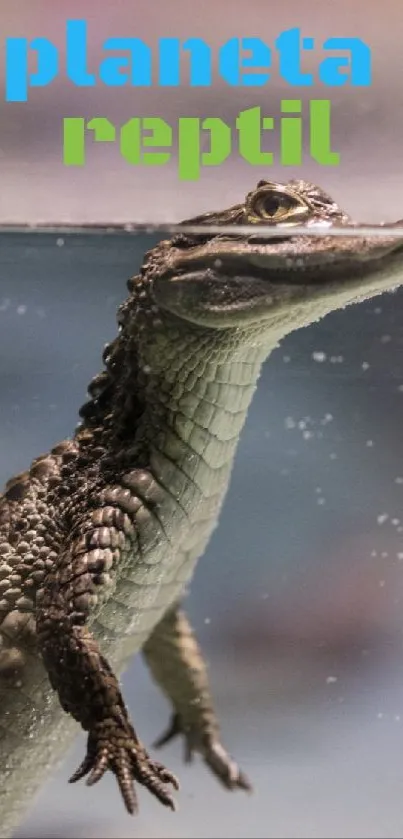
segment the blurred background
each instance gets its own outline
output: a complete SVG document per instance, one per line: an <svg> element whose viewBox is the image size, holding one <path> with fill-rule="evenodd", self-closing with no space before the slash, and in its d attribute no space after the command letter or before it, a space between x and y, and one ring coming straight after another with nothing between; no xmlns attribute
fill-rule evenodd
<svg viewBox="0 0 403 839"><path fill-rule="evenodd" d="M180 743L165 749L163 759L182 779L179 814L171 815L140 791L141 815L134 821L124 814L114 781L108 777L94 790L66 784L83 750L83 735L57 775L45 786L18 835L22 839L39 836L256 837L400 837L402 832L403 738L403 514L403 448L401 431L403 407L402 291L329 316L310 328L289 336L266 364L241 441L230 490L221 520L192 584L188 609L209 661L213 689L226 743L256 784L253 797L223 792L197 759L192 767L183 766ZM150 237L19 235L0 237L1 481L25 468L32 458L73 432L88 380L99 369L101 345L115 335L115 310L125 293L125 278L138 268L142 253L156 241ZM125 697L146 743L150 745L166 724L169 710L138 658L124 677Z"/></svg>
<svg viewBox="0 0 403 839"><path fill-rule="evenodd" d="M190 88L186 83L177 88L105 87L100 81L94 88L78 88L63 77L63 72L49 87L30 89L28 103L5 103L1 96L0 113L0 221L169 221L235 202L262 176L282 180L301 175L321 182L355 215L364 213L365 220L377 221L403 214L399 198L403 182L401 137L403 100L401 38L403 15L401 0L362 0L319 3L315 0L285 0L279 5L262 0L221 0L217 6L195 4L184 0L153 0L114 0L113 4L97 4L89 0L29 0L14 0L13 4L0 3L1 50L6 37L46 37L56 44L63 57L66 19L88 20L88 69L95 73L104 54L101 43L108 37L138 36L151 46L155 58L160 37L203 37L216 55L219 47L231 37L261 37L273 50L273 75L265 87L229 87L215 71L212 88ZM243 161L235 150L231 158L219 167L205 168L198 183L178 182L176 158L163 167L133 167L120 157L118 148L109 143L90 143L84 168L65 167L62 162L62 117L105 116L119 126L132 116L161 116L175 127L178 116L218 116L232 124L240 110L259 105L267 116L279 117L281 98L331 98L333 147L342 154L339 167L322 167L306 154L303 167L282 167L279 163L262 171ZM373 62L373 84L368 88L346 86L329 88L319 82L312 87L291 87L279 77L273 42L282 31L299 26L303 36L315 37L315 50L304 52L302 69L317 75L318 62L326 56L320 45L329 37L360 37L371 47ZM278 131L272 140L269 136L265 150L278 143ZM185 57L181 69L186 80L187 66ZM4 72L4 62L0 61L0 77Z"/></svg>
<svg viewBox="0 0 403 839"><path fill-rule="evenodd" d="M403 291L332 315L307 330L289 336L266 364L240 445L231 486L219 526L198 569L187 606L210 663L211 680L226 743L256 785L253 797L223 793L197 760L191 768L182 765L179 743L165 749L163 759L181 778L180 812L172 816L140 792L141 812L135 821L125 816L113 781L107 777L94 791L66 783L83 749L83 737L39 796L17 837L268 837L400 837L403 833L403 625L402 606L403 584L403 351L401 329ZM110 6L74 0L56 3L33 1L0 7L1 36L45 36L62 45L66 17L89 20L91 61L97 66L104 37L132 34L154 45L161 36L203 37L214 47L233 36L258 35L271 44L280 31L296 25L320 41L336 35L360 36L372 47L374 78L372 88L292 89L296 98L331 97L333 104L333 147L342 153L339 168L322 168L307 158L302 168L256 170L235 156L217 169L205 169L199 182L178 184L175 161L163 169L130 168L109 145L91 146L84 169L66 169L61 162L61 117L105 115L117 123L136 115L159 115L173 123L180 115L221 116L231 122L242 108L261 103L268 115L278 115L280 97L290 97L290 89L274 78L264 89L229 88L218 80L212 89L77 89L62 79L32 93L28 104L0 104L0 223L171 221L239 201L260 177L283 180L297 176L319 181L356 218L374 221L403 217L401 2L284 2L279 9L263 0L195 6L185 2L118 2ZM125 294L125 279L137 270L143 254L157 239L151 236L73 236L0 233L0 482L26 467L31 459L73 431L88 381L99 368L102 345L115 335L115 310ZM124 677L125 695L146 743L150 745L167 721L168 709L138 658ZM316 65L308 53L305 68Z"/></svg>

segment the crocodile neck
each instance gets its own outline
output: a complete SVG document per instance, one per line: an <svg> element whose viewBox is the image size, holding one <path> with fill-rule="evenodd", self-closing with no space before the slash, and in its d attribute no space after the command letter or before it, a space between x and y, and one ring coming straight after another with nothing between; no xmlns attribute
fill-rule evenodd
<svg viewBox="0 0 403 839"><path fill-rule="evenodd" d="M174 438L188 445L192 455L204 456L206 463L210 462L208 451L204 448L204 438L217 441L217 445L228 444L229 453L236 446L258 379L262 363L277 344L277 338L269 333L262 333L246 335L244 331L225 335L182 329L171 335L166 329L154 346L147 345L143 348L140 364L147 373L144 411L135 429L135 437L141 440L147 439L154 449L167 450L167 441L172 447L172 457L176 457ZM216 454L210 465L216 465Z"/></svg>
<svg viewBox="0 0 403 839"><path fill-rule="evenodd" d="M214 470L219 460L224 465L232 460L257 382L262 364L290 328L284 323L258 325L249 329L211 330L188 324L166 314L161 318L155 316L155 309L143 305L139 309L136 323L130 334L122 333L104 352L106 371L95 378L89 389L93 399L80 410L84 420L76 433L80 440L89 438L92 442L98 428L101 435L108 435L108 446L113 448L115 469L118 462L124 468L136 467L146 469L162 455L188 474L197 460L201 459Z"/></svg>
<svg viewBox="0 0 403 839"><path fill-rule="evenodd" d="M139 537L142 548L142 558L136 567L136 575L143 562L143 582L150 586L157 598L157 587L163 572L165 577L185 562L187 570L181 576L182 583L191 576L195 561L202 552L215 525L225 495L238 442L257 383L262 364L278 342L278 333L269 329L217 330L198 329L169 318L160 323L150 323L146 329L137 328L126 341L126 358L119 368L125 377L130 368L130 379L123 388L121 379L117 384L118 399L111 398L100 424L101 428L120 429L114 440L114 474L130 474L130 485L142 497L142 480L152 484L155 514L138 521ZM126 395L136 393L135 401ZM143 495L145 506L150 499ZM142 318L148 317L142 309Z"/></svg>
<svg viewBox="0 0 403 839"><path fill-rule="evenodd" d="M189 531L189 517L195 525L212 500L216 519L227 487L238 442L256 386L263 362L273 347L269 337L258 342L241 340L234 352L234 335L230 341L222 336L212 345L210 337L193 335L186 338L182 335L165 350L164 357L169 360L160 375L155 369L148 387L153 389L152 398L148 399L146 409L136 430L136 437L142 441L147 438L149 442L148 467L156 480L170 495L175 497L182 511L186 511L185 530ZM167 531L178 545L178 518L171 506L167 520ZM212 529L210 525L198 549L199 554Z"/></svg>

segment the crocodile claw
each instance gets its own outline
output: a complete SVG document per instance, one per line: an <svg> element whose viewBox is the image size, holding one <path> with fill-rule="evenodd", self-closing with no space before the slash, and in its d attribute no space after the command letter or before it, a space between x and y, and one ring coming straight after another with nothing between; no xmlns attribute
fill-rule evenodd
<svg viewBox="0 0 403 839"><path fill-rule="evenodd" d="M154 744L155 749L163 746L179 735L184 736L185 747L184 758L187 763L191 762L195 752L199 752L206 764L221 783L229 790L242 789L248 792L252 791L252 786L246 775L240 770L238 766L218 740L212 737L208 737L201 731L183 725L179 714L175 713L172 717L167 729Z"/></svg>
<svg viewBox="0 0 403 839"><path fill-rule="evenodd" d="M88 774L86 783L90 786L98 782L103 776L107 770L111 770L116 777L125 806L130 814L137 812L138 808L137 797L133 781L136 781L144 786L163 804L174 810L176 809L174 799L165 786L170 785L179 790L179 783L175 776L171 773L160 763L151 759L144 748L137 739L132 728L123 725L117 720L105 720L96 724L91 730L88 737L87 754L83 761L70 779L70 783L74 783Z"/></svg>

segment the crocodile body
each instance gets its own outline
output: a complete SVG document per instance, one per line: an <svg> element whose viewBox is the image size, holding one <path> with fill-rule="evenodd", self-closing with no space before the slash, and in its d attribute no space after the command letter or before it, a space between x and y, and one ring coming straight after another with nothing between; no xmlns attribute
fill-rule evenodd
<svg viewBox="0 0 403 839"><path fill-rule="evenodd" d="M75 719L88 733L87 756L71 780L87 776L87 783L96 783L108 769L115 773L127 810L137 810L134 780L148 788L162 803L174 808L170 787L178 784L173 775L146 752L132 725L121 694L118 677L134 654L142 649L148 668L173 705L172 722L160 744L177 734L184 736L189 754L197 751L225 787L249 789L249 781L223 747L210 695L205 664L180 600L215 525L228 485L236 448L263 362L284 335L346 305L396 287L403 279L403 243L384 236L372 239L293 237L292 224L315 221L350 226L349 217L319 188L300 180L284 185L260 182L241 205L191 220L200 224L251 224L251 235L181 236L162 242L146 255L140 274L128 282L129 295L118 311L119 335L103 352L104 370L91 383L76 434L35 460L28 471L10 480L0 501L0 735L2 762L0 781L0 834L9 837L45 774L63 754L76 729ZM281 221L290 226L282 240L257 237L258 225L271 226Z"/></svg>

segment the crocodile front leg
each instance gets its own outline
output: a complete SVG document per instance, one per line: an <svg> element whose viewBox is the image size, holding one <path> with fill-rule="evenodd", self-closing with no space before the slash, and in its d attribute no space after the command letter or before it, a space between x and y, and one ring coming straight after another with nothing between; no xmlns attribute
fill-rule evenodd
<svg viewBox="0 0 403 839"><path fill-rule="evenodd" d="M116 677L87 626L88 617L97 600L96 587L106 583L111 551L92 547L99 542L99 533L94 530L63 552L48 573L38 594L36 622L39 646L52 686L57 692L63 709L77 720L88 733L87 755L70 780L74 782L88 775L87 784L91 785L99 781L108 769L115 774L127 810L132 814L138 808L133 779L143 785L164 804L175 810L174 801L166 785L171 784L178 790L178 783L175 777L159 763L150 758L132 726Z"/></svg>
<svg viewBox="0 0 403 839"><path fill-rule="evenodd" d="M251 787L249 780L232 759L220 742L219 726L213 707L208 680L207 668L198 644L185 612L176 607L169 610L153 631L143 648L145 660L154 678L173 705L174 712L167 732L156 742L156 746L162 746L177 735L182 734L185 739L185 759L189 763L194 752L199 752L211 770L227 789L241 788L250 791Z"/></svg>

